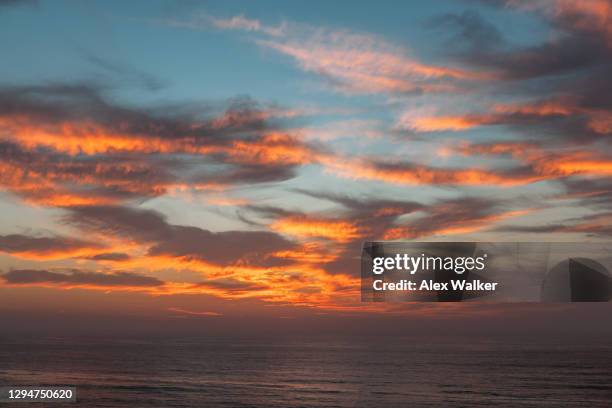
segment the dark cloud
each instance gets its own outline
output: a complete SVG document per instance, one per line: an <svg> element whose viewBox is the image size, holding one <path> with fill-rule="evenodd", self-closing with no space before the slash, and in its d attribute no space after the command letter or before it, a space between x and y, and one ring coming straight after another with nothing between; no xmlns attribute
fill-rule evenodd
<svg viewBox="0 0 612 408"><path fill-rule="evenodd" d="M588 109L600 109L609 112L612 107L612 84L609 79L609 75L612 64L612 50L611 53L609 63L597 69L592 70L585 76L569 84L570 88L575 88L574 96L576 99L578 106Z"/></svg>
<svg viewBox="0 0 612 408"><path fill-rule="evenodd" d="M612 226L610 222L612 219L612 212L605 212L603 213L596 213L574 218L568 219L562 222L556 223L551 223L544 225L530 225L526 226L506 225L495 228L493 231L523 233L532 233L536 234L545 233L558 233L565 234L572 233L581 234L594 237L603 237L607 238L612 237Z"/></svg>
<svg viewBox="0 0 612 408"><path fill-rule="evenodd" d="M10 253L21 253L44 254L75 251L75 250L100 247L100 245L85 241L60 236L46 237L34 237L20 234L0 235L0 251Z"/></svg>
<svg viewBox="0 0 612 408"><path fill-rule="evenodd" d="M526 226L511 225L496 227L494 231L506 232L521 233L547 233L560 232L566 227L559 224L551 224L553 225L532 226L534 225Z"/></svg>
<svg viewBox="0 0 612 408"><path fill-rule="evenodd" d="M246 205L242 207L249 211L254 212L258 214L267 218L276 218L280 217L291 216L298 214L304 215L300 212L299 212L272 206L258 205Z"/></svg>
<svg viewBox="0 0 612 408"><path fill-rule="evenodd" d="M361 269L361 260L362 242L350 242L342 247L339 252L337 258L325 264L324 267L327 272L331 274L344 274L354 276L359 276Z"/></svg>
<svg viewBox="0 0 612 408"><path fill-rule="evenodd" d="M108 106L103 100L101 96L104 87L98 84L75 83L77 84L55 84L32 86L5 86L0 88L0 116L26 116L36 121L55 122L79 118L89 110L95 110L106 111Z"/></svg>
<svg viewBox="0 0 612 408"><path fill-rule="evenodd" d="M217 289L229 291L233 293L256 291L269 289L269 287L265 285L236 280L234 279L213 279L202 282L198 282L193 286L198 287Z"/></svg>
<svg viewBox="0 0 612 408"><path fill-rule="evenodd" d="M279 182L296 177L296 169L294 165L278 165L268 164L254 165L244 164L237 167L231 168L226 171L218 172L202 172L190 178L190 182L197 183L218 183L224 185L261 183L274 182Z"/></svg>
<svg viewBox="0 0 612 408"><path fill-rule="evenodd" d="M574 199L578 201L578 206L612 210L612 181L610 178L586 179L568 178L561 181L566 190L565 194L560 195L559 198L563 198Z"/></svg>
<svg viewBox="0 0 612 408"><path fill-rule="evenodd" d="M497 70L507 79L526 79L544 76L561 74L596 65L602 62L602 50L606 45L604 40L578 36L564 38L556 41L528 48L499 53L478 51L467 54L462 58L464 62L478 65L478 66Z"/></svg>
<svg viewBox="0 0 612 408"><path fill-rule="evenodd" d="M441 200L434 204L429 206L426 215L416 220L410 222L407 226L413 237L425 236L435 234L443 234L452 229L465 227L469 228L476 227L483 221L487 223L494 221L499 215L505 213L504 204L502 201L490 198L465 197L455 199Z"/></svg>
<svg viewBox="0 0 612 408"><path fill-rule="evenodd" d="M294 191L316 198L331 201L341 205L350 210L352 215L359 215L380 217L392 214L396 216L410 213L418 210L423 209L424 205L418 202L394 200L382 199L374 199L367 197L359 198L333 193L311 191L300 189L295 189ZM385 213L385 209L393 210Z"/></svg>
<svg viewBox="0 0 612 408"><path fill-rule="evenodd" d="M608 19L608 27L600 22L595 9L590 10L586 3L577 2L573 4L553 3L547 6L535 4L528 8L529 2L492 1L482 3L491 6L512 7L517 6L518 10L533 11L560 33L538 45L525 47L518 47L508 50L473 49L463 55L464 62L482 67L494 68L498 70L508 79L525 79L564 73L575 73L579 70L600 65L609 65L612 57L609 32L609 15ZM475 34L481 36L491 35L485 30L474 30ZM470 25L464 19L461 24L465 31ZM455 18L455 24L462 20Z"/></svg>
<svg viewBox="0 0 612 408"><path fill-rule="evenodd" d="M208 142L225 143L228 135L261 131L269 128L261 107L254 101L248 98L238 98L231 101L229 107L219 116L214 115L218 108L212 105L203 110L201 106L186 103L179 111L192 113L175 116L164 115L165 111L175 115L178 109L152 108L140 108L118 105L108 94L109 86L89 83L79 83L4 87L0 89L0 116L16 116L27 117L39 122L52 124L67 121L80 121L89 120L102 126L109 132L173 139L191 137L196 145L200 142ZM202 118L202 114L210 116Z"/></svg>
<svg viewBox="0 0 612 408"><path fill-rule="evenodd" d="M90 272L72 271L68 273L60 273L43 270L22 269L20 270L12 270L0 276L9 284L19 284L26 285L47 284L73 286L123 287L155 287L164 285L164 282L152 277L129 273L120 272L109 274Z"/></svg>
<svg viewBox="0 0 612 408"><path fill-rule="evenodd" d="M292 249L295 245L276 233L260 231L236 231L214 232L196 227L173 225L168 223L163 215L155 211L115 206L84 206L71 208L66 221L81 228L134 240L151 245L147 254L157 256L162 255L174 257L183 257L221 264L240 262L259 265L276 265L283 262L273 256L273 252Z"/></svg>
<svg viewBox="0 0 612 408"><path fill-rule="evenodd" d="M125 261L131 259L130 255L129 255L125 253L116 252L113 252L109 253L101 253L85 258L91 260L114 261Z"/></svg>
<svg viewBox="0 0 612 408"><path fill-rule="evenodd" d="M173 235L173 226L167 223L164 216L155 211L117 206L77 206L69 209L69 215L65 217L67 222L85 230L91 230L112 236L132 239L146 243L169 240Z"/></svg>
<svg viewBox="0 0 612 408"><path fill-rule="evenodd" d="M487 21L476 10L468 10L461 13L449 13L435 17L430 20L429 25L432 28L450 31L453 35L448 41L448 45L457 50L470 51L491 49L505 45L505 40L501 32L491 23Z"/></svg>
<svg viewBox="0 0 612 408"><path fill-rule="evenodd" d="M236 262L246 262L251 264L271 266L284 263L279 260L275 259L272 254L277 251L291 249L294 245L279 235L271 232L259 231L238 231L212 232L195 227L174 226L172 237L156 244L149 249L149 255L161 255L176 256L200 259L206 261L224 264Z"/></svg>

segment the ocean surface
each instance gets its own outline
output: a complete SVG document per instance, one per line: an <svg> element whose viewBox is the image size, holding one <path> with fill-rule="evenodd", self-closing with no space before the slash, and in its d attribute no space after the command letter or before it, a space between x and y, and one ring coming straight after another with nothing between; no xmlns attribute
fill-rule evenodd
<svg viewBox="0 0 612 408"><path fill-rule="evenodd" d="M442 407L496 406L502 407L612 407L612 345L608 339L578 344L567 341L548 342L496 341L432 341L400 338L363 341L358 339L314 340L193 339L173 340L124 340L45 338L47 339L0 340L0 384L5 385L71 385L77 387L77 403L50 404L38 403L3 404L7 406L164 407Z"/></svg>

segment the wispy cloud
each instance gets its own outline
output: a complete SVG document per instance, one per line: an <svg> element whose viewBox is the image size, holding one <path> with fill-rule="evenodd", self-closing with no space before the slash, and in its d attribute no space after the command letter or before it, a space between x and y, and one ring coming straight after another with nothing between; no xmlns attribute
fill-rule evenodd
<svg viewBox="0 0 612 408"><path fill-rule="evenodd" d="M261 47L268 48L293 59L302 70L322 76L331 83L332 88L351 93L372 94L378 93L403 94L438 92L454 92L460 88L459 82L492 79L491 75L483 71L472 71L459 68L425 63L413 56L403 47L395 45L374 34L362 33L341 29L318 27L286 21L277 26L267 25L258 20L239 15L226 19L207 16L196 24L172 23L187 28L202 28L202 24L208 24L220 29L246 31L256 35L252 40Z"/></svg>
<svg viewBox="0 0 612 408"><path fill-rule="evenodd" d="M210 17L210 20L215 27L222 29L234 29L248 31L260 32L274 37L278 37L286 34L287 28L285 22L276 27L266 25L255 19L250 19L242 15L239 15L226 19Z"/></svg>

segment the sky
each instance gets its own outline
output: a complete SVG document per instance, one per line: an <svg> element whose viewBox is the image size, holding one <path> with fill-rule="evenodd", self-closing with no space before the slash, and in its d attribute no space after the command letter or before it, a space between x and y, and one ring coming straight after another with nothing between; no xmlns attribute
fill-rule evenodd
<svg viewBox="0 0 612 408"><path fill-rule="evenodd" d="M0 309L5 318L63 316L147 319L231 326L254 319L281 326L291 319L366 319L393 316L410 319L495 319L501 315L518 322L538 315L543 321L562 310L577 316L608 316L609 308L579 309L575 306L507 306L383 304L360 304L359 259L362 242L369 240L460 241L609 241L612 234L612 80L612 3L607 0L524 0L407 2L219 1L62 1L0 0L0 260Z"/></svg>

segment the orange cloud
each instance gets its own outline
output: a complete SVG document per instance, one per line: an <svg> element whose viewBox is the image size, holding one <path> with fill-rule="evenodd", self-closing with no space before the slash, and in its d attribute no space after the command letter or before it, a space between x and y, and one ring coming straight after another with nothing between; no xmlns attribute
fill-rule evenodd
<svg viewBox="0 0 612 408"><path fill-rule="evenodd" d="M217 151L225 153L234 161L242 163L277 164L290 165L307 164L313 162L316 157L316 152L310 147L300 142L290 135L282 133L272 133L264 135L260 140L239 140L235 141L228 147L219 147Z"/></svg>
<svg viewBox="0 0 612 408"><path fill-rule="evenodd" d="M580 113L584 111L576 106L570 99L558 99L554 100L519 104L498 104L493 107L491 112L485 113L476 113L463 115L419 116L415 116L411 111L400 120L402 126L418 132L461 131L468 130L479 126L512 123L517 116L524 117L536 117L569 116L573 114Z"/></svg>
<svg viewBox="0 0 612 408"><path fill-rule="evenodd" d="M84 153L90 155L117 151L150 153L155 152L171 152L180 150L181 141L171 140L166 140L156 137L123 133L119 133L89 121L73 122L66 122L58 124L50 124L38 123L27 117L0 117L0 127L10 134L12 139L19 142L23 146L29 149L40 147L49 147L61 152L73 155Z"/></svg>
<svg viewBox="0 0 612 408"><path fill-rule="evenodd" d="M324 245L319 242L305 242L298 248L285 251L280 251L273 253L274 257L293 260L298 263L313 264L324 264L336 260L339 254L332 248L328 245Z"/></svg>
<svg viewBox="0 0 612 408"><path fill-rule="evenodd" d="M116 203L126 196L133 195L143 196L158 195L166 191L166 187L148 166L143 163L123 163L119 161L112 163L92 163L84 161L54 160L44 155L31 155L33 157L18 159L14 155L0 164L0 186L23 197L28 202L47 206L98 205ZM148 183L141 183L140 178L145 176L149 178ZM121 194L112 194L112 192L121 192ZM111 192L105 193L105 189Z"/></svg>
<svg viewBox="0 0 612 408"><path fill-rule="evenodd" d="M470 168L464 169L450 169L436 168L420 165L384 165L365 161L349 161L330 163L327 168L342 176L354 179L377 180L395 184L439 184L468 185L490 185L511 186L531 183L547 178L538 174L518 173L514 174L498 172L491 170Z"/></svg>
<svg viewBox="0 0 612 408"><path fill-rule="evenodd" d="M541 173L556 176L567 176L580 174L587 175L608 176L612 175L612 159L606 158L600 158L594 155L584 152L579 152L574 154L561 155L544 158L538 161L535 166Z"/></svg>
<svg viewBox="0 0 612 408"><path fill-rule="evenodd" d="M496 142L498 143L474 144L465 143L455 150L462 154L467 155L499 155L508 154L519 157L527 155L536 150L540 147L537 144L528 142Z"/></svg>
<svg viewBox="0 0 612 408"><path fill-rule="evenodd" d="M207 139L205 144L194 136L166 138L142 134L120 133L101 125L86 121L64 122L56 124L40 123L27 116L0 117L0 130L10 147L3 147L2 155L7 158L0 163L0 186L21 196L28 202L50 206L99 205L115 204L130 198L158 196L185 190L218 190L234 183L276 180L292 176L291 167L315 162L320 152L287 133L269 132L247 138ZM182 181L179 172L172 172L173 167L150 158L150 153L184 153L210 156L211 161L231 166L219 177L210 176L200 181ZM250 114L229 112L205 125L212 129L224 129L245 126L242 122L251 123L254 119L244 119Z"/></svg>
<svg viewBox="0 0 612 408"><path fill-rule="evenodd" d="M210 274L197 282L173 281L163 281L151 276L123 272L103 273L96 273L73 271L68 273L39 270L15 270L0 276L0 285L41 287L65 290L80 289L110 292L139 292L154 296L186 294L203 294L210 295L223 299L256 299L264 302L295 306L303 306L315 308L331 308L343 303L355 304L359 293L360 279L342 274L331 275L311 261L286 266L263 268L244 266L227 267L223 277ZM172 259L168 258L166 265L158 265L159 257L147 257L148 263L154 267L147 271L164 270L167 274L167 267L184 268L188 263L178 258Z"/></svg>
<svg viewBox="0 0 612 408"><path fill-rule="evenodd" d="M317 218L306 216L289 216L291 217L282 218L274 222L270 227L274 230L283 233L300 237L316 237L325 238L339 242L347 242L364 236L365 232L362 228L349 221L332 219Z"/></svg>
<svg viewBox="0 0 612 408"><path fill-rule="evenodd" d="M412 129L419 132L455 131L467 130L480 125L485 124L482 117L474 116L433 116L429 117L418 117L409 121L408 126Z"/></svg>
<svg viewBox="0 0 612 408"><path fill-rule="evenodd" d="M29 150L41 147L48 147L60 152L75 155L84 153L90 155L117 152L150 153L184 153L205 155L216 154L224 154L239 162L246 163L271 164L280 163L289 165L310 162L315 152L295 138L287 134L272 132L265 134L260 138L244 139L237 139L229 144L219 143L198 144L196 139L197 125L193 128L194 136L177 137L169 139L146 134L120 133L92 122L66 122L59 124L49 124L37 123L28 118L0 118L0 129L4 128L9 137ZM221 129L231 126L240 126L240 121L251 123L253 119L241 117L237 118L224 116L213 120L206 125L214 129Z"/></svg>
<svg viewBox="0 0 612 408"><path fill-rule="evenodd" d="M600 134L612 134L612 114L608 111L593 111L590 115L590 119L588 123L589 128L593 131Z"/></svg>
<svg viewBox="0 0 612 408"><path fill-rule="evenodd" d="M465 144L458 149L462 154L472 155L477 154L510 154L533 168L534 173L543 178L555 178L576 175L586 175L607 176L612 174L612 158L603 155L599 152L583 150L572 151L561 153L547 151L535 143L515 142L503 142L501 143L479 144L474 145Z"/></svg>
<svg viewBox="0 0 612 408"><path fill-rule="evenodd" d="M545 101L540 102L521 104L498 104L494 106L493 111L494 113L503 114L517 114L539 116L543 117L550 116L567 116L575 113L577 108L571 100L567 99L559 99L555 100Z"/></svg>

